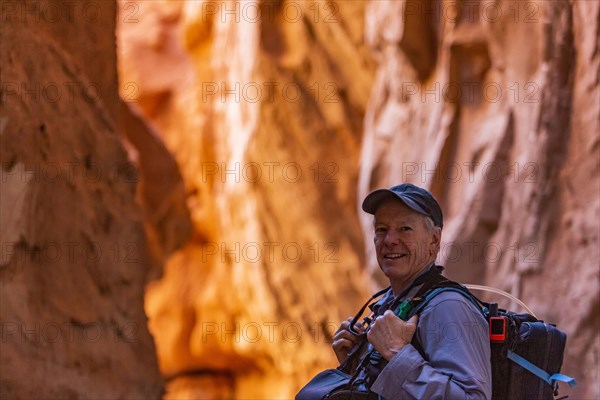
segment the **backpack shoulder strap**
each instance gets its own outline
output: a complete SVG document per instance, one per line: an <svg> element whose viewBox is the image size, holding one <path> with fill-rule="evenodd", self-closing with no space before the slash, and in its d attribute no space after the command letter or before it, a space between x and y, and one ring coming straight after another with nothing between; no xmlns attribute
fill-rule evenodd
<svg viewBox="0 0 600 400"><path fill-rule="evenodd" d="M455 292L461 294L471 302L482 314L486 318L484 311L485 304L478 299L465 287L455 282L447 280L439 283L439 284L432 288L421 297L413 299L412 308L409 314L409 318L416 314L420 314L427 305L439 294L445 292Z"/></svg>
<svg viewBox="0 0 600 400"><path fill-rule="evenodd" d="M469 292L469 290L463 286L453 281L447 280L439 282L432 288L426 292L423 296L413 299L412 303L412 307L408 315L408 319L415 315L419 315L428 304L432 300L441 293L446 292L454 292L459 293L471 301L481 313L483 317L487 319L483 307L486 305ZM427 359L424 349L416 334L411 343L415 349L419 352L424 359Z"/></svg>

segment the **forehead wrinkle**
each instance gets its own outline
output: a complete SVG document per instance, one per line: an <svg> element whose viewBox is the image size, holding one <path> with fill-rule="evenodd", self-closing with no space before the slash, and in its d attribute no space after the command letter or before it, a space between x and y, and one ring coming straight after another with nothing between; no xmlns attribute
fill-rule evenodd
<svg viewBox="0 0 600 400"><path fill-rule="evenodd" d="M383 223L387 225L392 224L400 225L403 224L413 224L418 222L418 220L421 216L414 212L407 215L395 215L388 218L384 214L383 219L380 215L379 219L376 215L374 218L374 224Z"/></svg>
<svg viewBox="0 0 600 400"><path fill-rule="evenodd" d="M374 215L374 224L381 223L387 224L392 223L398 224L405 223L418 223L417 219L421 217L421 214L413 210L398 199L387 201L380 205Z"/></svg>

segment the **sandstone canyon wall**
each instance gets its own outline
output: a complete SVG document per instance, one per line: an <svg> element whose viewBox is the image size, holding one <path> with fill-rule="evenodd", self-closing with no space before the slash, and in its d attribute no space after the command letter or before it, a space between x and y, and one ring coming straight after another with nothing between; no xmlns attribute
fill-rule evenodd
<svg viewBox="0 0 600 400"><path fill-rule="evenodd" d="M183 241L190 230L189 216L183 200L183 183L174 160L157 136L120 98L117 76L115 30L118 5L114 2L72 1L2 1L0 36L1 109L0 113L1 207L0 313L1 317L0 398L161 398L165 384L159 370L154 342L148 330L143 306L145 282L161 273L163 258ZM169 199L163 197L162 192L171 192Z"/></svg>
<svg viewBox="0 0 600 400"><path fill-rule="evenodd" d="M328 342L341 317L349 315L369 290L361 281L362 241L355 205L362 122L374 71L363 40L364 1L312 6L310 2L278 3L167 2L140 2L135 24L121 21L119 36L120 71L123 82L136 82L140 90L135 98L175 156L184 177L194 228L192 239L166 264L164 278L149 285L146 303L151 330L156 339L161 369L167 380L167 398L287 398L318 369L335 363ZM260 12L261 19L241 17L244 12ZM122 9L137 7L124 1Z"/></svg>
<svg viewBox="0 0 600 400"><path fill-rule="evenodd" d="M380 285L384 282L376 268L370 246L369 220L358 212L358 202L371 189L406 180L429 187L441 201L447 216L441 260L456 279L497 286L520 296L545 318L562 326L570 336L564 368L585 383L569 393L584 398L597 398L598 350L598 64L598 2L577 1L408 1L381 2L157 2L136 6L124 1L139 18L134 24L121 21L119 35L121 77L140 84L136 99L174 154L184 177L195 230L192 240L166 264L165 277L149 286L146 305L158 349L162 372L169 378L167 397L289 397L307 376L334 362L326 338L313 333L348 315L369 286L364 284L365 273ZM327 250L335 250L335 264L328 263ZM575 360L586 360L584 369ZM345 301L332 301L342 294Z"/></svg>
<svg viewBox="0 0 600 400"><path fill-rule="evenodd" d="M599 50L598 38L600 2L594 1L486 1L432 2L410 1L402 2L371 2L367 10L366 38L379 63L367 113L361 159L359 198L373 188L405 180L430 187L446 214L440 262L446 266L448 275L463 282L482 283L503 289L523 299L541 318L559 325L569 336L564 368L583 382L571 394L576 398L598 398L599 310L600 133ZM363 228L367 229L370 221L363 220ZM372 260L369 269L375 270Z"/></svg>
<svg viewBox="0 0 600 400"><path fill-rule="evenodd" d="M569 336L563 371L578 378L578 387L560 393L583 399L599 399L599 274L600 183L599 1L420 0L382 1L84 1L2 1L0 118L1 204L0 316L2 327L0 393L2 398L37 398L50 397L220 399L241 398L290 398L313 373L336 364L329 345L332 333L383 280L372 260L369 223L357 206L368 190L405 180L430 187L446 211L441 261L455 279L499 287L518 295L546 320L558 324Z"/></svg>

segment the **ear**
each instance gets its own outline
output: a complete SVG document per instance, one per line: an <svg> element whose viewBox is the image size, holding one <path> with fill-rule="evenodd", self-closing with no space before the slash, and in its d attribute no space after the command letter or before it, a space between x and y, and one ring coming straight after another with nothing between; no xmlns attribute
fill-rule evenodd
<svg viewBox="0 0 600 400"><path fill-rule="evenodd" d="M430 245L430 254L435 254L439 251L441 240L441 228L437 227L434 227L433 230Z"/></svg>

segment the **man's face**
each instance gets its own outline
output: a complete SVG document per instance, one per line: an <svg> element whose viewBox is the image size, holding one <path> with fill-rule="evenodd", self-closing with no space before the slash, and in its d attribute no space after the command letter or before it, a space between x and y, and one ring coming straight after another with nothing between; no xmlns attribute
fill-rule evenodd
<svg viewBox="0 0 600 400"><path fill-rule="evenodd" d="M374 225L375 235L374 240L378 263L384 274L388 277L395 292L400 289L416 276L425 267L435 260L441 236L441 228L429 228L425 217L406 206L400 200L390 199L379 206L376 211Z"/></svg>

